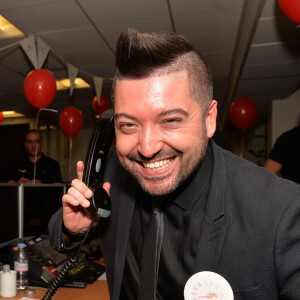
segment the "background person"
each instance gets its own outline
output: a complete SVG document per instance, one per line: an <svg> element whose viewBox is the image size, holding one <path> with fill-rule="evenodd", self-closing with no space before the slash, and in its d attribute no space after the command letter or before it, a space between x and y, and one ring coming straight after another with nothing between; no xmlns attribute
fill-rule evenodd
<svg viewBox="0 0 300 300"><path fill-rule="evenodd" d="M143 290L143 265L144 241L148 240L148 221L154 207L164 227L159 263L157 287L153 299L183 299L183 290L188 279L195 273L202 271L210 271L218 273L228 281L234 291L234 299L300 299L300 188L297 184L283 180L270 172L219 147L211 139L216 129L217 103L213 98L212 81L209 69L201 56L184 37L169 33L139 33L133 29L119 35L116 52L116 73L114 85L114 110L116 142L106 166L104 187L111 195L112 208L110 217L97 219L95 233L99 230L111 299L149 299L141 297ZM88 207L92 191L82 182L83 162L77 162L78 179L72 180L72 186L63 197L63 208L54 215L49 223L50 241L54 248L67 251L79 244L90 224L92 217L84 208Z"/></svg>
<svg viewBox="0 0 300 300"><path fill-rule="evenodd" d="M11 183L33 183L34 175L34 168L36 163L35 183L62 183L62 178L60 168L58 162L46 156L42 152L42 137L41 133L37 130L29 130L26 135L25 142L26 157L16 159L15 163L10 173L10 179L6 182Z"/></svg>
<svg viewBox="0 0 300 300"><path fill-rule="evenodd" d="M286 179L288 179L300 184L300 124L298 126L281 134L276 141L271 151L269 156L264 165L264 167L270 170L276 174L281 176Z"/></svg>

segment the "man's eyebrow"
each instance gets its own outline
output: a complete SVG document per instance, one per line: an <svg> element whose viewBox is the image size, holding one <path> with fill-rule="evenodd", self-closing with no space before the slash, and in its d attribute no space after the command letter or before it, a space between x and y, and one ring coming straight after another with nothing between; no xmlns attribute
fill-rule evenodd
<svg viewBox="0 0 300 300"><path fill-rule="evenodd" d="M174 114L182 114L186 116L188 116L188 112L180 108L176 108L176 109L167 110L163 111L159 114L159 117L162 117ZM137 119L135 116L124 113L115 113L114 115L115 119L122 117L124 117L130 119L134 121L138 120Z"/></svg>
<svg viewBox="0 0 300 300"><path fill-rule="evenodd" d="M160 113L159 115L160 117L162 116L166 116L174 114L183 114L184 116L188 116L188 112L180 108L176 108L176 109L167 110Z"/></svg>
<svg viewBox="0 0 300 300"><path fill-rule="evenodd" d="M114 116L115 119L117 119L121 117L127 118L132 120L135 121L137 120L137 118L131 115L124 113L115 113Z"/></svg>

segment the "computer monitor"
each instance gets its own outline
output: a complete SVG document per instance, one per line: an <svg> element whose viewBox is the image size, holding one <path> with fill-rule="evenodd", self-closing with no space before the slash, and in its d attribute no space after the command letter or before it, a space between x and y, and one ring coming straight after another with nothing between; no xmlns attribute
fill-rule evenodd
<svg viewBox="0 0 300 300"><path fill-rule="evenodd" d="M62 203L62 197L66 192L66 185L62 184L21 184L21 196L23 199L23 219L21 223L23 225L21 229L21 236L24 237L37 236L41 235L48 234L48 223L52 215L61 207Z"/></svg>
<svg viewBox="0 0 300 300"><path fill-rule="evenodd" d="M17 241L21 237L20 232L21 226L20 225L21 209L20 211L21 206L20 204L21 200L19 196L19 184L8 184L0 183L0 202L1 206L0 213L0 248L2 248L11 245Z"/></svg>

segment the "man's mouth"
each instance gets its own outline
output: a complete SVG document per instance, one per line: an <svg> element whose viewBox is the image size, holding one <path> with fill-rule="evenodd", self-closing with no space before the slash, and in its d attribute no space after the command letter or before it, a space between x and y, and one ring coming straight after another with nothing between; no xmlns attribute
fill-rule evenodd
<svg viewBox="0 0 300 300"><path fill-rule="evenodd" d="M149 162L147 163L143 162L143 164L144 168L152 171L161 170L165 169L166 168L171 164L174 159L174 158L170 159L167 159L154 162Z"/></svg>

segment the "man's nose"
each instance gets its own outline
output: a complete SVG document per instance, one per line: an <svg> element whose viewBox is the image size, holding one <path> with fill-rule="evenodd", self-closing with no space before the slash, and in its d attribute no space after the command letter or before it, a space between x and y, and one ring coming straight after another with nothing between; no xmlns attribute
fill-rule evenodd
<svg viewBox="0 0 300 300"><path fill-rule="evenodd" d="M138 152L147 158L151 158L152 157L162 149L163 145L163 141L161 132L153 126L148 126L144 128L143 128L139 135Z"/></svg>

